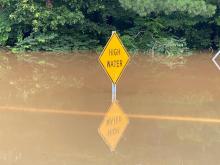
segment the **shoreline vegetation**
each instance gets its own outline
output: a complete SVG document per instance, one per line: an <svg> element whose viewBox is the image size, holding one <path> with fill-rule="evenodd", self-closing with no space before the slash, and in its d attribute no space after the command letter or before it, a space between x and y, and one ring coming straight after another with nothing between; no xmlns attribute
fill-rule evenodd
<svg viewBox="0 0 220 165"><path fill-rule="evenodd" d="M7 70L13 67L9 65L11 60L12 61L19 62L29 64L45 66L49 66L53 68L54 68L55 64L48 62L48 59L50 59L50 57L60 57L60 59L71 59L71 57L81 57L86 60L92 59L97 60L101 52L89 51L85 51L63 52L59 52L37 51L28 51L24 52L14 53L10 50L9 49L1 48L0 51L0 70ZM130 56L134 59L131 61L133 64L133 61L146 60L147 63L151 63L157 65L157 64L161 64L171 69L175 69L186 65L188 61L195 57L196 58L200 56L210 56L210 61L215 52L211 50L205 50L203 51L194 51L184 55L184 54L180 55L170 56L160 54L146 53L135 53L129 52Z"/></svg>
<svg viewBox="0 0 220 165"><path fill-rule="evenodd" d="M179 1L173 0L166 0L158 2L153 0L134 1L132 0L115 0L111 1L105 0L101 1L97 0L91 0L85 1L77 0L73 2L69 0L63 1L33 0L16 1L12 0L0 0L0 46L9 48L12 52L16 53L30 51L68 52L79 51L91 51L100 52L110 37L112 31L117 31L126 48L131 52L148 52L152 51L156 54L164 54L170 56L174 56L187 53L187 52L211 49L215 50L219 49L220 43L219 39L220 33L220 5L218 0L183 0Z"/></svg>

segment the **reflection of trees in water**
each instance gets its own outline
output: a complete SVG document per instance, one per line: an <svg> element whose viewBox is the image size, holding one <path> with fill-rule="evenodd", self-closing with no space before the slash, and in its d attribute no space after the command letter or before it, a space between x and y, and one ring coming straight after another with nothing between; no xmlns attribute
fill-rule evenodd
<svg viewBox="0 0 220 165"><path fill-rule="evenodd" d="M81 89L84 85L84 79L81 77L69 76L62 75L62 73L58 73L57 71L50 72L47 70L51 68L47 69L43 67L35 67L32 72L28 73L29 74L25 77L21 77L17 79L13 80L12 80L8 83L15 88L18 91L16 95L17 98L21 98L25 101L31 96L44 91L49 90L63 88L63 89L70 88Z"/></svg>
<svg viewBox="0 0 220 165"><path fill-rule="evenodd" d="M165 102L174 104L178 104L195 105L201 105L211 103L214 101L214 97L213 94L208 91L204 91L200 92L188 92L179 96L180 97L169 97L165 99Z"/></svg>
<svg viewBox="0 0 220 165"><path fill-rule="evenodd" d="M5 73L6 75L7 71L11 69L11 66L9 65L9 61L8 57L1 55L0 56L0 74L1 78Z"/></svg>

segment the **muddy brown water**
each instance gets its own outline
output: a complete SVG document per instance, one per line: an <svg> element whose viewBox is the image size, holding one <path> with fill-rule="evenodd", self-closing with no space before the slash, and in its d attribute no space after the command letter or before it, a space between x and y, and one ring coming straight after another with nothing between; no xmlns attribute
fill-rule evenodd
<svg viewBox="0 0 220 165"><path fill-rule="evenodd" d="M220 164L219 154L220 142L220 123L198 122L171 120L144 119L130 118L130 123L119 143L115 152L111 152L99 135L97 130L104 116L95 116L75 115L70 113L76 111L85 112L105 113L111 104L111 82L98 62L98 55L92 54L63 54L43 53L14 55L8 52L2 51L0 55L0 124L0 164L5 165L130 165L205 165L209 164L216 165ZM173 58L142 56L133 56L130 62L118 83L118 93L117 97L120 105L127 114L167 116L173 116L216 119L220 121L220 73L211 61L212 56L208 53L203 53L181 58ZM48 112L37 113L43 109ZM32 107L36 111L29 111ZM20 112L19 108L26 110ZM59 111L60 113L52 113ZM64 111L69 113L61 113Z"/></svg>

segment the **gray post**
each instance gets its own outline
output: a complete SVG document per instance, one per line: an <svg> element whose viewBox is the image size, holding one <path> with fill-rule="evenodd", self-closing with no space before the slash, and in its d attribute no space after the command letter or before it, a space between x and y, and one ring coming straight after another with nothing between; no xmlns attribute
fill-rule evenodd
<svg viewBox="0 0 220 165"><path fill-rule="evenodd" d="M117 91L117 87L116 84L112 83L112 102L115 102L116 100L116 98L117 94L116 96ZM115 32L116 34L116 31L112 31L112 36Z"/></svg>
<svg viewBox="0 0 220 165"><path fill-rule="evenodd" d="M116 96L117 91L117 87L116 84L112 83L112 102L115 102L116 100L116 98L117 94Z"/></svg>

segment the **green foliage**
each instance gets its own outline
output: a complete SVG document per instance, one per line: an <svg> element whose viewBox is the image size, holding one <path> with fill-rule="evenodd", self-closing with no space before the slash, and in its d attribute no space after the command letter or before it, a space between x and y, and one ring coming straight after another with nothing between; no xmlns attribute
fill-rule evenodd
<svg viewBox="0 0 220 165"><path fill-rule="evenodd" d="M187 44L185 39L180 39L172 37L159 37L155 38L148 33L147 34L146 32L141 35L140 33L140 36L136 36L136 38L134 38L128 35L125 35L121 37L125 45L130 51L134 52L140 50L138 51L145 52L150 52L158 54L164 54L170 56L180 55L189 53L189 49L187 48Z"/></svg>
<svg viewBox="0 0 220 165"><path fill-rule="evenodd" d="M0 14L0 45L4 46L6 43L9 37L9 33L11 32L11 28L9 20L7 18L7 14L4 13L4 11L1 11Z"/></svg>
<svg viewBox="0 0 220 165"><path fill-rule="evenodd" d="M160 13L162 12L166 14L167 15L171 14L174 12L183 12L183 13L187 12L188 15L193 17L194 16L200 15L202 16L206 16L210 17L211 16L215 13L216 7L216 6L207 3L203 0L162 0L164 1L158 0L142 0L138 1L128 0L119 0L123 7L127 9L131 9L133 10L142 16L145 16L153 12L156 13Z"/></svg>
<svg viewBox="0 0 220 165"><path fill-rule="evenodd" d="M27 37L22 40L19 41L21 42L17 42L15 47L12 48L12 50L14 53L22 51L26 51L31 50L35 51L46 50L50 50L50 47L48 47L49 42L57 37L57 35L53 33L51 34L41 34L35 35L33 34Z"/></svg>
<svg viewBox="0 0 220 165"><path fill-rule="evenodd" d="M121 38L122 41L125 47L130 51L134 52L138 50L138 48L135 42L134 38L128 35L123 35Z"/></svg>
<svg viewBox="0 0 220 165"><path fill-rule="evenodd" d="M112 31L117 30L120 34L125 46L132 52L140 51L145 52L153 51L161 54L174 55L184 53L190 48L195 49L219 48L220 22L220 9L218 0L140 0L136 1L130 0L89 0L85 1L81 0L53 0L51 7L46 5L46 0L0 0L0 46L10 46L14 52L25 51L64 51L87 50L95 50L99 51L106 43Z"/></svg>
<svg viewBox="0 0 220 165"><path fill-rule="evenodd" d="M187 45L185 39L179 39L171 37L163 37L156 39L153 43L152 41L153 46L152 47L152 51L155 51L156 53L163 54L170 56L180 55L184 54L188 54L189 50L188 51Z"/></svg>
<svg viewBox="0 0 220 165"><path fill-rule="evenodd" d="M203 50L204 49L208 49L212 47L212 42L211 38L212 34L212 30L209 28L204 29L202 28L197 28L193 29L189 29L186 31L186 35L185 37L187 41L188 45L191 49L199 49Z"/></svg>

